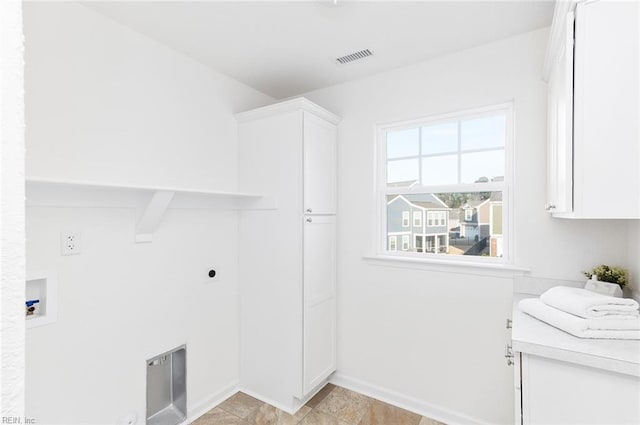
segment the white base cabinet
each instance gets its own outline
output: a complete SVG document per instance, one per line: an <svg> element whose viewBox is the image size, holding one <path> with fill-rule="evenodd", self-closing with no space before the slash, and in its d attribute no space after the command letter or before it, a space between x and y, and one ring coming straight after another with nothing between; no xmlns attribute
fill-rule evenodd
<svg viewBox="0 0 640 425"><path fill-rule="evenodd" d="M323 385L336 366L336 142L338 117L302 97L237 115L239 136L239 183L242 190L264 192L275 198L277 209L270 211L243 211L240 216L239 233L240 387L248 393L288 412L294 412Z"/></svg>
<svg viewBox="0 0 640 425"><path fill-rule="evenodd" d="M512 348L515 353L513 362L514 368L515 425L623 425L640 424L640 340L590 339L578 338L532 317L519 310L518 301L533 295L514 294L514 303L512 329Z"/></svg>
<svg viewBox="0 0 640 425"><path fill-rule="evenodd" d="M520 361L516 361L516 366L520 366L520 371L516 370L516 376L521 376L520 389L516 387L516 403L521 402L521 423L516 417L516 423L526 425L636 425L640 423L640 378L624 374L523 353L515 353Z"/></svg>

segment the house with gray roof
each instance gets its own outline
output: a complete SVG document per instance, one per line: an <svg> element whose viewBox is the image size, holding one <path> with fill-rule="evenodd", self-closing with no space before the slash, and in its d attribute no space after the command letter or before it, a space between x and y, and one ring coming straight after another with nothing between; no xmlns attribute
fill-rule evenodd
<svg viewBox="0 0 640 425"><path fill-rule="evenodd" d="M430 253L449 253L449 213L451 209L434 194L412 194L410 195L396 195L387 201L387 249L391 251L400 251Z"/></svg>

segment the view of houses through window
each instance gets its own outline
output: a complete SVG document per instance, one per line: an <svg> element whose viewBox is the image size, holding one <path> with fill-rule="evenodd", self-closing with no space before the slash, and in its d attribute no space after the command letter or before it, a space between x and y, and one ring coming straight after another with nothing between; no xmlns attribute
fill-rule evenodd
<svg viewBox="0 0 640 425"><path fill-rule="evenodd" d="M386 156L385 160L386 178L385 196L386 204L386 250L396 252L503 257L505 253L503 199L508 182L505 181L507 131L510 108L506 107L497 107L492 110L470 113L440 121L428 121L419 125L385 129Z"/></svg>
<svg viewBox="0 0 640 425"><path fill-rule="evenodd" d="M457 255L473 255L499 257L503 256L502 211L502 191L489 192L444 193L432 194L403 194L387 196L387 245L389 251L403 251L423 253L443 253ZM402 217L409 215L414 218L410 226ZM397 240L405 241L398 250Z"/></svg>

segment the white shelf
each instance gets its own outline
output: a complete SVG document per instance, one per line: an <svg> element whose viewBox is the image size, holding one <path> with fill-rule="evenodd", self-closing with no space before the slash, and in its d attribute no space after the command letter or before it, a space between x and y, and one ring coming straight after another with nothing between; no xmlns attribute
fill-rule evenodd
<svg viewBox="0 0 640 425"><path fill-rule="evenodd" d="M26 180L26 207L66 207L89 208L140 208L143 212L137 224L135 238L136 242L151 242L153 234L160 224L167 209L206 209L229 210L276 210L276 201L271 197L260 194L185 188L144 186L88 181L82 181L29 177Z"/></svg>
<svg viewBox="0 0 640 425"><path fill-rule="evenodd" d="M57 319L57 280L54 274L50 273L40 273L27 273L25 285L26 300L38 299L39 303L36 306L36 314L29 316L25 316L26 324L26 328L28 329L54 323Z"/></svg>

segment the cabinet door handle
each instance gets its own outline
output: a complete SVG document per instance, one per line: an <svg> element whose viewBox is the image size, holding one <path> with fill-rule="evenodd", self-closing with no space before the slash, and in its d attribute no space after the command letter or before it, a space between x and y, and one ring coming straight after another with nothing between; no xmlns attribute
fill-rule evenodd
<svg viewBox="0 0 640 425"><path fill-rule="evenodd" d="M510 360L510 359L514 357L514 355L512 347L510 344L507 344L505 348L505 353L504 357Z"/></svg>
<svg viewBox="0 0 640 425"><path fill-rule="evenodd" d="M512 327L512 319L508 318L506 320L506 329L511 329Z"/></svg>
<svg viewBox="0 0 640 425"><path fill-rule="evenodd" d="M504 357L506 358L508 367L509 366L511 366L515 364L513 360L514 358L514 353L512 347L512 345L508 344L506 344Z"/></svg>
<svg viewBox="0 0 640 425"><path fill-rule="evenodd" d="M306 211L308 213L312 213L313 212L312 208L307 208Z"/></svg>
<svg viewBox="0 0 640 425"><path fill-rule="evenodd" d="M306 222L309 223L313 222L312 221L312 218L308 217L310 218L306 218Z"/></svg>
<svg viewBox="0 0 640 425"><path fill-rule="evenodd" d="M545 204L545 209L546 211L550 211L556 209L556 206L551 204Z"/></svg>

